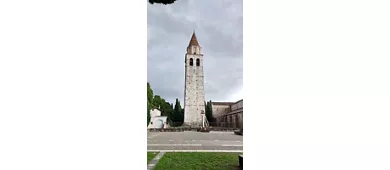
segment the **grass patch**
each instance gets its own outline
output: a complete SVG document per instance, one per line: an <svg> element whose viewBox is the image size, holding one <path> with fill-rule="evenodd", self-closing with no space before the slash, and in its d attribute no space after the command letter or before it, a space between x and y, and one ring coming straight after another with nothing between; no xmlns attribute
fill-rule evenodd
<svg viewBox="0 0 390 170"><path fill-rule="evenodd" d="M147 152L147 163L149 163L149 161L153 159L157 154L156 152Z"/></svg>
<svg viewBox="0 0 390 170"><path fill-rule="evenodd" d="M183 152L170 152L165 154L160 161L156 164L155 170L168 170L166 169L173 170L200 170L204 169L211 170L222 170L220 169L229 170L236 170L240 169L239 164L238 155L243 153L223 153L213 152L209 153L205 152L193 152L189 153Z"/></svg>

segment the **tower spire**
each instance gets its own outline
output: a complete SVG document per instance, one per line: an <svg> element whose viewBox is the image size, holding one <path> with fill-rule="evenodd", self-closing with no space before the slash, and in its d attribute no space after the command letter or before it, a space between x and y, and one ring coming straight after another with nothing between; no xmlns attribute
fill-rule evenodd
<svg viewBox="0 0 390 170"><path fill-rule="evenodd" d="M196 37L195 32L195 30L194 30L190 41L188 47L193 46L199 46L199 44Z"/></svg>

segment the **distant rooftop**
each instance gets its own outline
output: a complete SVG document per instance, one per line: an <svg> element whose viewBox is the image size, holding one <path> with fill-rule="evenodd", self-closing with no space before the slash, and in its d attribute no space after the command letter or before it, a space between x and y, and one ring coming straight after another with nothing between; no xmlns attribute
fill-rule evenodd
<svg viewBox="0 0 390 170"><path fill-rule="evenodd" d="M242 99L236 102L212 102L213 105L230 105L235 104L244 100Z"/></svg>

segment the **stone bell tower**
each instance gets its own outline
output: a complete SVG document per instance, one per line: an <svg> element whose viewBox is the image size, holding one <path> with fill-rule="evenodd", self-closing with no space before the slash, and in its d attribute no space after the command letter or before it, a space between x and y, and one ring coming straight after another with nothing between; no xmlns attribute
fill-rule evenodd
<svg viewBox="0 0 390 170"><path fill-rule="evenodd" d="M185 82L184 105L184 126L202 126L202 113L205 113L205 107L204 103L205 99L204 94L204 83L203 60L203 55L194 31L192 35L191 39L187 48L187 52L185 56Z"/></svg>

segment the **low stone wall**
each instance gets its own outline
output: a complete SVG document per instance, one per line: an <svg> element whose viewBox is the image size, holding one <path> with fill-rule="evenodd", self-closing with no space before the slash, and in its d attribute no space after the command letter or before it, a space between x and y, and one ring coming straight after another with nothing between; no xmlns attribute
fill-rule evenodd
<svg viewBox="0 0 390 170"><path fill-rule="evenodd" d="M178 127L174 127L172 128L156 129L152 128L147 130L150 132L175 132L192 131L197 131L200 129L198 128L186 128ZM239 129L236 128L232 128L218 127L217 127L212 127L208 128L209 130L210 131L231 131L233 132Z"/></svg>

